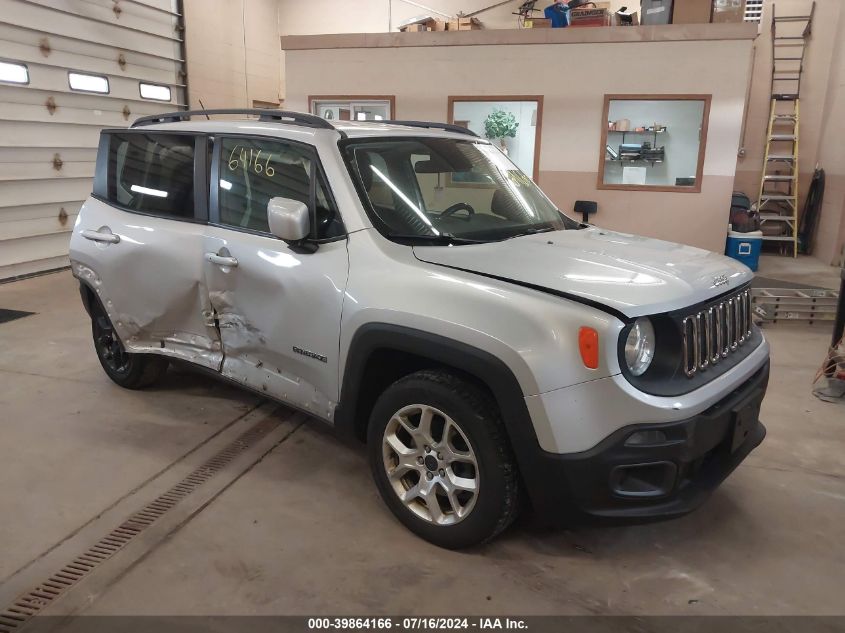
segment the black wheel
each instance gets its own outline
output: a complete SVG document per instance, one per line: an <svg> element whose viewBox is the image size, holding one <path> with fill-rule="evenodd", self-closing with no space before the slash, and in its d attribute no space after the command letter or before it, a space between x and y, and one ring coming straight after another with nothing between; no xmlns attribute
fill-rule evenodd
<svg viewBox="0 0 845 633"><path fill-rule="evenodd" d="M95 348L99 360L105 372L116 384L129 389L139 389L151 385L165 373L169 363L167 358L151 354L140 354L130 353L125 350L107 315L97 305L92 316L92 334Z"/></svg>
<svg viewBox="0 0 845 633"><path fill-rule="evenodd" d="M372 472L381 496L394 514L406 527L421 537L441 547L459 549L488 541L500 533L515 519L519 506L517 469L498 409L491 396L472 384L448 372L426 370L409 375L392 384L378 399L373 409L368 428L368 450Z"/></svg>

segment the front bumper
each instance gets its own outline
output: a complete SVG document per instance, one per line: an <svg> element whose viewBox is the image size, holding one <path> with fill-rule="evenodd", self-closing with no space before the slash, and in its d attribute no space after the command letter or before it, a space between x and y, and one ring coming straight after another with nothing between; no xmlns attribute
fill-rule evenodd
<svg viewBox="0 0 845 633"><path fill-rule="evenodd" d="M767 362L730 394L700 414L681 421L656 424L636 424L619 429L590 450L578 453L562 454L549 453L538 448L536 458L520 464L537 514L555 524L568 524L581 521L597 522L640 521L680 516L700 506L707 497L763 440L766 430L759 420L759 408L768 384L769 366ZM652 433L639 437L649 443L631 445L631 435L646 431L659 431L662 435Z"/></svg>

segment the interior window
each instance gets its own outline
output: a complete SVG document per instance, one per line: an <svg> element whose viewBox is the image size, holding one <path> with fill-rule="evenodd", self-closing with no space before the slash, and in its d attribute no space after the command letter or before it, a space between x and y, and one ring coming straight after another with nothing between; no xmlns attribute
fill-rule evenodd
<svg viewBox="0 0 845 633"><path fill-rule="evenodd" d="M112 135L110 141L108 173L108 197L110 201L126 208L165 217L192 219L194 215L194 137L186 135L125 133Z"/></svg>
<svg viewBox="0 0 845 633"><path fill-rule="evenodd" d="M267 214L267 204L272 197L284 197L310 205L310 176L312 165L312 153L300 147L282 142L256 139L224 138L220 145L220 160L219 199L220 222L225 225L269 233ZM323 179L319 176L316 188L317 239L321 239L343 235L342 222L329 196Z"/></svg>

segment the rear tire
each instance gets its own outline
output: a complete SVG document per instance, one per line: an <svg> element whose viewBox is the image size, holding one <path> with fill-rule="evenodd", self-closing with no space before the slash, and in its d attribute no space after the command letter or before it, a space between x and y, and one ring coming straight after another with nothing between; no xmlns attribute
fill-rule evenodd
<svg viewBox="0 0 845 633"><path fill-rule="evenodd" d="M380 494L392 512L408 529L429 542L448 549L461 549L491 540L508 527L516 517L519 507L519 485L516 465L498 409L491 395L467 381L446 371L424 370L400 379L384 391L374 406L368 428L368 450L371 469Z"/></svg>
<svg viewBox="0 0 845 633"><path fill-rule="evenodd" d="M140 389L151 385L159 379L165 373L169 363L168 359L160 355L130 353L126 351L108 317L99 306L95 306L91 315L92 323L92 334L95 350L102 367L111 380L122 387L129 389Z"/></svg>

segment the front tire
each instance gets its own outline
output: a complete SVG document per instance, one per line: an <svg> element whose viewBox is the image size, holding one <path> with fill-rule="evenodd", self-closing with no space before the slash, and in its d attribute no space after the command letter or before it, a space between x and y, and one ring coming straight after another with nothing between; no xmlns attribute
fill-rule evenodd
<svg viewBox="0 0 845 633"><path fill-rule="evenodd" d="M371 469L380 494L393 513L408 529L428 541L444 548L458 549L489 541L509 526L515 518L519 507L517 469L498 409L490 395L467 381L448 372L425 370L404 377L385 390L374 406L368 429L368 449Z"/></svg>
<svg viewBox="0 0 845 633"><path fill-rule="evenodd" d="M130 353L126 351L107 315L97 306L91 315L92 323L92 335L96 352L102 367L111 380L120 386L129 389L139 389L149 386L158 380L165 372L169 363L168 359L160 355Z"/></svg>

